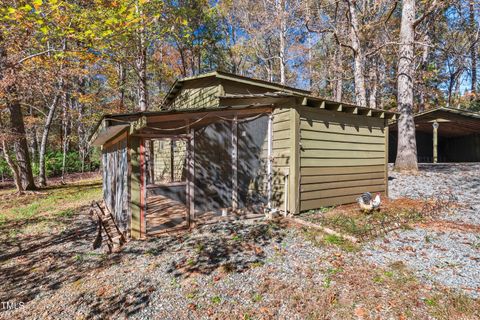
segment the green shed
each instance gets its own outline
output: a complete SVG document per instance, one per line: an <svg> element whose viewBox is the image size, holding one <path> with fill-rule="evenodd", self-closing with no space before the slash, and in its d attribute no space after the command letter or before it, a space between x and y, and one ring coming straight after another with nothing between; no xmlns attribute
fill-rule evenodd
<svg viewBox="0 0 480 320"><path fill-rule="evenodd" d="M177 81L167 95L159 111L104 115L90 143L102 148L103 162L103 187L105 204L113 214L121 230L135 238L139 238L217 221L255 217L274 212L286 215L327 206L351 203L364 191L387 193L388 120L396 117L395 113L361 107L311 96L311 92L218 71Z"/></svg>

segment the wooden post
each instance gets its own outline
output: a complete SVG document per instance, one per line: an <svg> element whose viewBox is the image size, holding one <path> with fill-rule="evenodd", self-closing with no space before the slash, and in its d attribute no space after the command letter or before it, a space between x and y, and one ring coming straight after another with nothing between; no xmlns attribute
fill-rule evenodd
<svg viewBox="0 0 480 320"><path fill-rule="evenodd" d="M288 210L289 206L288 199L289 181L289 167L285 168L284 181L284 191L285 189L284 198L284 217L287 217L288 215Z"/></svg>
<svg viewBox="0 0 480 320"><path fill-rule="evenodd" d="M272 210L272 178L273 180L272 173L272 164L273 158L272 160L273 140L273 116L271 113L268 118L268 127L267 132L268 136L267 145L268 143L267 150L267 204L268 210Z"/></svg>
<svg viewBox="0 0 480 320"><path fill-rule="evenodd" d="M174 174L174 140L172 139L170 139L170 170L171 182L174 182L175 179Z"/></svg>
<svg viewBox="0 0 480 320"><path fill-rule="evenodd" d="M437 121L434 121L432 127L433 125L433 163L438 163L438 129L439 125Z"/></svg>
<svg viewBox="0 0 480 320"><path fill-rule="evenodd" d="M298 214L300 211L300 143L300 116L299 111L295 108L291 108L290 111L290 163L289 177L290 175L289 190L284 191L288 194L288 199L290 214Z"/></svg>
<svg viewBox="0 0 480 320"><path fill-rule="evenodd" d="M140 142L140 199L140 238L146 237L146 196L147 198L146 191L146 172L145 149L145 139L141 139Z"/></svg>
<svg viewBox="0 0 480 320"><path fill-rule="evenodd" d="M237 115L235 115L232 122L232 209L235 210L238 208L238 126Z"/></svg>
<svg viewBox="0 0 480 320"><path fill-rule="evenodd" d="M384 123L385 145L385 156L385 178L384 176L385 182L385 195L387 198L389 193L388 184L388 179L389 171L388 173L389 155L389 130L388 121L386 118Z"/></svg>
<svg viewBox="0 0 480 320"><path fill-rule="evenodd" d="M193 221L194 223L195 215L194 192L195 190L195 143L194 139L195 133L194 129L191 129L190 132L189 148L188 167L189 172L188 191L188 201L189 201L188 205L189 211L188 216L189 226Z"/></svg>
<svg viewBox="0 0 480 320"><path fill-rule="evenodd" d="M142 223L143 221L141 217L143 212L142 208L143 202L142 198L143 196L142 170L141 159L141 143L141 138L130 136L129 140L130 154L130 171L131 175L130 180L130 203L131 221L130 225L131 231L131 237L138 240L141 236L142 229Z"/></svg>

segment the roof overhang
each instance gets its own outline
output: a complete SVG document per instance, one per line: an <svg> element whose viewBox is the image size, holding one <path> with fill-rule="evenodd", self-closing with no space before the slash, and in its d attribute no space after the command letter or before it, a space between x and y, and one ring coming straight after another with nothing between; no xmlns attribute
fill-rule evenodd
<svg viewBox="0 0 480 320"><path fill-rule="evenodd" d="M454 137L463 136L478 133L480 133L480 114L473 112L464 110L442 107L416 114L414 117L416 132L433 133L433 125L435 122L439 124L438 133L443 136ZM392 131L396 131L397 129L396 123L392 123L390 126Z"/></svg>
<svg viewBox="0 0 480 320"><path fill-rule="evenodd" d="M114 138L125 130L129 129L130 128L130 124L118 124L113 126L105 127L96 134L90 139L90 144L93 146L102 146L108 141Z"/></svg>
<svg viewBox="0 0 480 320"><path fill-rule="evenodd" d="M246 85L251 85L267 89L268 90L280 91L288 93L293 93L297 94L308 95L312 93L310 91L287 86L276 83L271 82L258 79L251 78L217 70L215 71L199 75L176 80L165 97L162 103L165 106L169 104L182 89L182 88L186 82L210 78L215 78L219 80L224 80L231 81Z"/></svg>
<svg viewBox="0 0 480 320"><path fill-rule="evenodd" d="M237 94L233 95L219 96L221 106L243 105L248 106L263 105L270 104L279 107L284 106L288 107L299 106L306 106L314 108L353 114L377 118L384 118L388 120L395 120L398 114L394 112L357 106L352 104L338 102L312 96L281 92L268 92L263 94Z"/></svg>

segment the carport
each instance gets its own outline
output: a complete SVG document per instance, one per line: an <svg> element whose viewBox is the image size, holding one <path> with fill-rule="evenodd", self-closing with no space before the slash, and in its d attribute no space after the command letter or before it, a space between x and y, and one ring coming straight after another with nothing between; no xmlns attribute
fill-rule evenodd
<svg viewBox="0 0 480 320"><path fill-rule="evenodd" d="M418 162L424 163L451 162L480 162L480 114L464 110L442 107L423 112L415 115L415 120ZM389 162L394 162L396 157L397 147L397 122L390 124L389 155Z"/></svg>

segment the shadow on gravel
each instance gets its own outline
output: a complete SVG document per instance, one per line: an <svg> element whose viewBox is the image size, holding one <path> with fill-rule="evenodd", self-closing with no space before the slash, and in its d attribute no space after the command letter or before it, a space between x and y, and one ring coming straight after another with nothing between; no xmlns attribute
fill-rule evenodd
<svg viewBox="0 0 480 320"><path fill-rule="evenodd" d="M260 265L264 263L266 256L264 252L264 247L272 243L281 243L285 235L282 225L271 222L270 223L242 224L219 224L211 226L203 230L200 237L193 237L185 241L183 248L186 252L187 256L182 257L176 262L172 264L168 272L177 277L187 278L191 276L201 274L208 275L218 269L224 272L242 272L256 265Z"/></svg>
<svg viewBox="0 0 480 320"><path fill-rule="evenodd" d="M105 288L115 286L107 282L95 284L94 288L83 289L83 284L95 280L95 274L126 261L134 261L139 257L143 257L152 262L163 259L162 255L174 256L176 263L171 264L167 274L185 278L198 274L209 274L218 269L228 272L242 272L254 266L263 264L266 258L264 247L273 243L281 243L285 235L284 227L276 223L255 222L251 224L241 223L222 223L203 227L193 232L178 236L150 239L146 241L130 241L120 253L109 255L96 251L92 251L92 244L96 234L96 224L86 213L89 207L83 207L72 218L62 218L70 227L61 233L44 234L33 237L22 236L12 241L0 243L0 301L14 301L26 304L40 295L46 300L59 289L68 286L67 290L74 298L74 305L66 306L70 310L84 310L86 318L107 318L113 315L122 315L129 317L148 305L152 293L158 290L156 283L152 283L147 274L138 275L143 278L135 286L125 287L118 291L102 293ZM111 277L122 277L122 273L114 273Z"/></svg>
<svg viewBox="0 0 480 320"><path fill-rule="evenodd" d="M84 318L87 319L106 319L115 318L115 316L129 318L147 306L150 300L150 296L156 289L152 284L149 279L145 279L140 282L138 286L122 290L115 294L107 297L103 297L101 291L94 295L87 293L81 293L76 301L78 305L76 309L78 310L81 305L88 305L88 312Z"/></svg>
<svg viewBox="0 0 480 320"><path fill-rule="evenodd" d="M26 303L41 293L46 294L59 288L64 285L78 280L95 270L103 268L115 263L121 257L112 255L112 259L105 259L105 255L91 251L92 242L95 236L96 225L86 214L77 214L70 218L63 218L71 227L61 233L40 235L32 237L25 236L13 241L3 241L0 245L0 276L2 280L0 287L0 301L14 301ZM83 212L88 212L87 207L79 209Z"/></svg>

